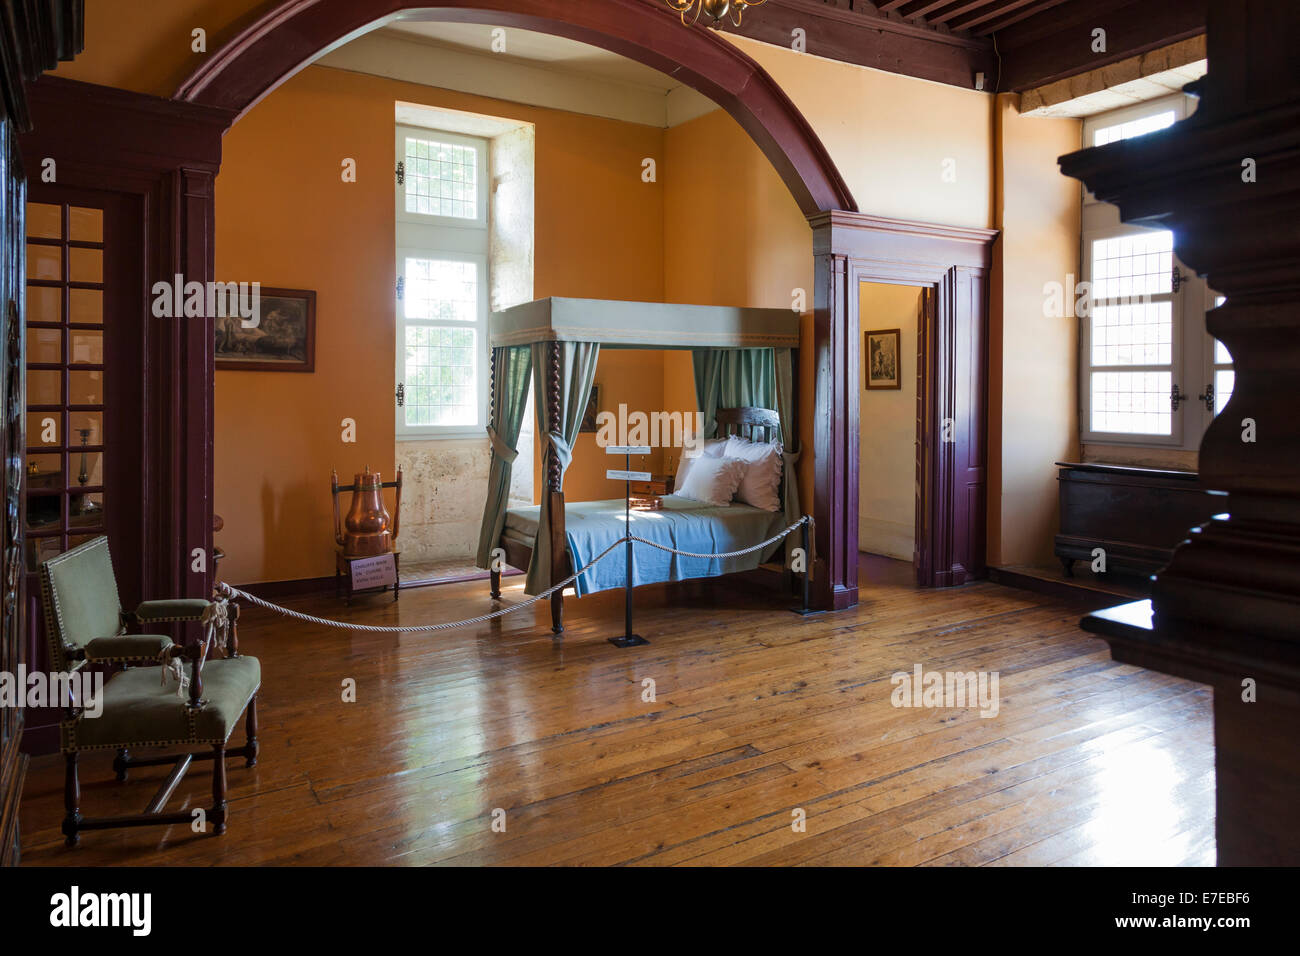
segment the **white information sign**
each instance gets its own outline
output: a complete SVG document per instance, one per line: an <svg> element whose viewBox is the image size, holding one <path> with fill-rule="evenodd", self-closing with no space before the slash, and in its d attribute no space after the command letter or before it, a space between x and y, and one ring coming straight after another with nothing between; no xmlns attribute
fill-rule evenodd
<svg viewBox="0 0 1300 956"><path fill-rule="evenodd" d="M607 478L612 480L629 481L650 481L652 477L651 473L645 472L634 471L614 470L607 470Z"/></svg>
<svg viewBox="0 0 1300 956"><path fill-rule="evenodd" d="M396 582L396 571L395 556L391 553L371 557L352 560L350 566L353 590L393 586Z"/></svg>

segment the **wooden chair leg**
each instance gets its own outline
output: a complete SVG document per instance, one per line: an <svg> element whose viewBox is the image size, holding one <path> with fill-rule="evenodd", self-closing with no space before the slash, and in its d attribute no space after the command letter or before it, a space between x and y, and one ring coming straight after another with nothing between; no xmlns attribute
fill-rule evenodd
<svg viewBox="0 0 1300 956"><path fill-rule="evenodd" d="M256 766L260 747L257 738L258 730L257 707L257 697L256 695L249 701L246 717L246 733L247 737L246 752L246 767L252 767Z"/></svg>
<svg viewBox="0 0 1300 956"><path fill-rule="evenodd" d="M76 752L65 754L65 817L61 827L68 847L76 846L79 841L78 829L81 819L79 811L79 800L78 757Z"/></svg>
<svg viewBox="0 0 1300 956"><path fill-rule="evenodd" d="M225 747L221 744L213 745L213 784L212 788L213 805L208 817L214 826L214 834L219 835L224 834L226 827L226 818L227 810L226 793L227 787L225 761Z"/></svg>
<svg viewBox="0 0 1300 956"><path fill-rule="evenodd" d="M116 774L116 778L118 782L123 782L127 780L130 755L128 748L122 747L118 751L113 764L113 768Z"/></svg>

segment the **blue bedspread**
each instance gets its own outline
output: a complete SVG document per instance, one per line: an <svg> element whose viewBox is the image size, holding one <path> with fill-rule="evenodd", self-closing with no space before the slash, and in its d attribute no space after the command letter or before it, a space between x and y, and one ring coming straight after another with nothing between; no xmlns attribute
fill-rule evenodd
<svg viewBox="0 0 1300 956"><path fill-rule="evenodd" d="M783 515L737 503L721 508L672 495L663 497L664 510L631 512L631 534L677 549L700 553L717 553L741 549L761 542L783 528ZM591 559L625 534L624 500L574 502L566 504L566 535L575 570L586 565ZM762 558L761 551L731 559L706 559L682 557L634 541L633 546L633 586L645 584L721 575L758 567ZM625 550L620 546L575 581L578 595L624 586L626 574ZM507 531L530 539L536 536L539 508L510 509L506 523Z"/></svg>

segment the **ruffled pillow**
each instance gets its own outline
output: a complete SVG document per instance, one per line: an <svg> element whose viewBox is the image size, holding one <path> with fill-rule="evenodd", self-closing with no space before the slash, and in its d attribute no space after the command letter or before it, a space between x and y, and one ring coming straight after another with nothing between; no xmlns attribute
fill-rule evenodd
<svg viewBox="0 0 1300 956"><path fill-rule="evenodd" d="M735 496L743 502L770 512L781 511L780 486L783 473L782 447L780 442L757 443L735 436L729 436L723 455L727 458L745 462L747 468Z"/></svg>

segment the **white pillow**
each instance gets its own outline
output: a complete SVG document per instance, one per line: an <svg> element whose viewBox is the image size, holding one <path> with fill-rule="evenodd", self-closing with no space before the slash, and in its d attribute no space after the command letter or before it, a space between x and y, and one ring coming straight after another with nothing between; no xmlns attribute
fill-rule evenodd
<svg viewBox="0 0 1300 956"><path fill-rule="evenodd" d="M747 466L745 474L737 491L737 498L741 501L772 513L781 510L780 487L783 472L782 447L779 442L757 443L732 435L728 440L724 457L745 462Z"/></svg>
<svg viewBox="0 0 1300 956"><path fill-rule="evenodd" d="M683 485L675 488L675 495L716 506L726 506L730 504L744 476L747 466L742 462L735 459L706 456L700 456L693 461Z"/></svg>
<svg viewBox="0 0 1300 956"><path fill-rule="evenodd" d="M702 458L719 458L724 457L724 452L729 439L720 439L706 440L703 444L699 453L694 458L683 455L679 460L674 484L674 488L679 489L684 486L692 462Z"/></svg>

